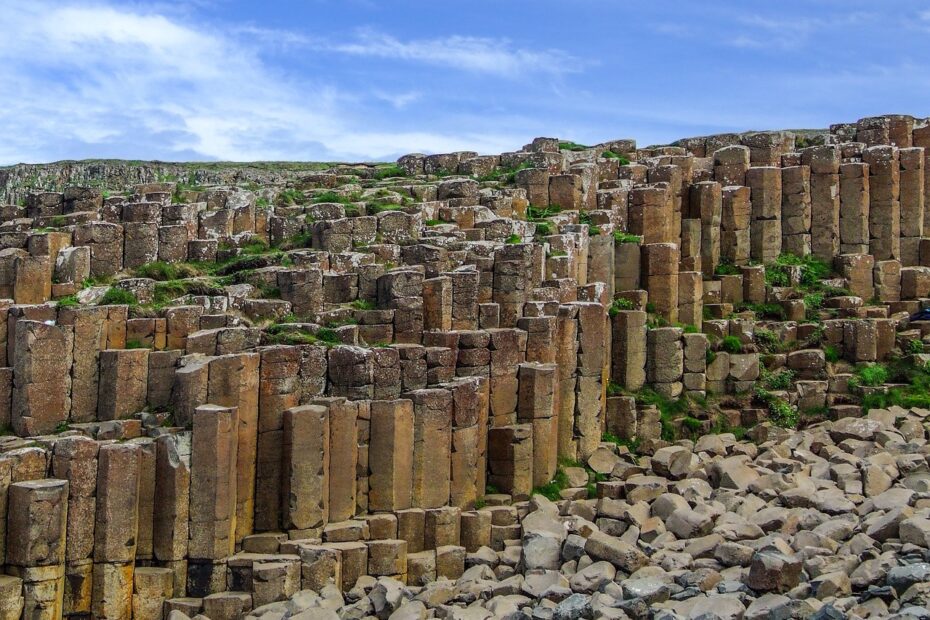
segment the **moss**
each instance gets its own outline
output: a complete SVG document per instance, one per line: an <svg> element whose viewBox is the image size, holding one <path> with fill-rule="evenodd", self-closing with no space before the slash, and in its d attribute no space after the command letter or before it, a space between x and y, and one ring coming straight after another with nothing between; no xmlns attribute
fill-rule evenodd
<svg viewBox="0 0 930 620"><path fill-rule="evenodd" d="M622 231L615 231L613 234L616 243L626 243L637 244L642 242L642 237L637 235L630 234Z"/></svg>
<svg viewBox="0 0 930 620"><path fill-rule="evenodd" d="M138 340L133 339L127 341L125 348L128 349L146 349L151 347Z"/></svg>
<svg viewBox="0 0 930 620"><path fill-rule="evenodd" d="M606 150L600 154L602 158L613 159L618 159L620 165L628 165L631 161L629 159L622 155L614 152L610 150Z"/></svg>
<svg viewBox="0 0 930 620"><path fill-rule="evenodd" d="M537 487L532 490L533 495L541 495L553 501L559 501L561 498L561 491L568 487L568 479L563 469L559 467L552 481L544 485Z"/></svg>
<svg viewBox="0 0 930 620"><path fill-rule="evenodd" d="M742 351L742 344L740 340L737 336L728 335L723 338L720 344L721 349L729 353L737 354Z"/></svg>
<svg viewBox="0 0 930 620"><path fill-rule="evenodd" d="M70 295L57 300L57 308L65 308L78 307L80 304L78 300L76 295Z"/></svg>
<svg viewBox="0 0 930 620"><path fill-rule="evenodd" d="M111 287L103 296L98 303L98 305L137 305L138 301L134 294L127 290L119 288Z"/></svg>
<svg viewBox="0 0 930 620"><path fill-rule="evenodd" d="M558 146L560 150L579 151L587 150L590 147L571 141L560 141Z"/></svg>
<svg viewBox="0 0 930 620"><path fill-rule="evenodd" d="M381 180L389 178L400 177L406 177L407 175L406 171L402 168L395 164L391 164L378 168L372 177L377 180Z"/></svg>
<svg viewBox="0 0 930 620"><path fill-rule="evenodd" d="M625 298L618 298L613 300L608 310L609 315L612 317L617 315L621 310L631 310L635 309L633 302Z"/></svg>
<svg viewBox="0 0 930 620"><path fill-rule="evenodd" d="M828 344L823 347L824 352L826 361L830 363L837 363L840 359L840 354L837 347L834 345L830 345Z"/></svg>

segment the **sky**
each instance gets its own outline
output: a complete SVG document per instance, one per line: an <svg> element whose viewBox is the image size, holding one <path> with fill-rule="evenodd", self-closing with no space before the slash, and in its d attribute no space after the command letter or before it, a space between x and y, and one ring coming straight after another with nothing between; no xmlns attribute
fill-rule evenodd
<svg viewBox="0 0 930 620"><path fill-rule="evenodd" d="M156 159L167 161L214 160L389 161L404 153L473 150L486 154L517 150L538 135L591 144L619 138L635 138L640 145L664 144L679 138L722 132L790 128L821 128L871 115L899 112L930 117L930 0L729 0L472 0L468 2L345 0L188 0L181 2L128 2L113 0L0 0L0 165L91 158Z"/></svg>

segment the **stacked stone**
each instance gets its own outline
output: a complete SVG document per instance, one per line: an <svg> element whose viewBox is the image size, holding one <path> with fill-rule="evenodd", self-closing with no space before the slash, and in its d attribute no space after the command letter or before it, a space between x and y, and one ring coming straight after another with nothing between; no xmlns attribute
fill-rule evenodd
<svg viewBox="0 0 930 620"><path fill-rule="evenodd" d="M21 606L17 605L24 617L37 618L59 618L63 616L63 607L68 498L68 484L66 480L48 479L19 482L10 485L8 492L8 507L6 563L7 573L18 579L22 590ZM19 598L18 588L13 596Z"/></svg>
<svg viewBox="0 0 930 620"><path fill-rule="evenodd" d="M529 498L533 485L533 429L531 424L518 424L491 428L488 432L488 483L501 492L510 494L517 501Z"/></svg>
<svg viewBox="0 0 930 620"><path fill-rule="evenodd" d="M529 362L518 365L519 385L519 396L517 412L517 419L520 424L530 425L532 429L533 461L533 486L538 487L547 484L555 477L557 462L558 422L555 406L557 367L554 363L544 364L536 362Z"/></svg>
<svg viewBox="0 0 930 620"><path fill-rule="evenodd" d="M870 234L869 230L870 212L869 165L860 163L843 163L840 167L840 253L845 254L869 254Z"/></svg>
<svg viewBox="0 0 930 620"><path fill-rule="evenodd" d="M721 260L721 252L729 252L729 246L724 242L730 239L720 231L732 232L736 229L732 226L728 226L725 221L720 183L712 181L702 181L691 186L690 197L690 207L692 216L701 220L701 261L700 270L706 273L712 273ZM748 212L745 227L746 233L746 249L748 253Z"/></svg>
<svg viewBox="0 0 930 620"><path fill-rule="evenodd" d="M411 508L412 501L414 426L414 412L412 400L403 399L390 401L371 401L371 439L369 449L369 510L374 512L383 511L395 511Z"/></svg>
<svg viewBox="0 0 930 620"><path fill-rule="evenodd" d="M840 160L840 151L834 146L817 146L802 150L802 164L810 167L811 203L811 254L828 263L839 252L840 248L839 222L840 216L839 168Z"/></svg>
<svg viewBox="0 0 930 620"><path fill-rule="evenodd" d="M630 193L630 199L628 229L630 233L642 237L645 244L670 242L679 238L680 234L673 236L672 216L673 208L673 200L667 183L658 183L657 184L635 187Z"/></svg>
<svg viewBox="0 0 930 620"><path fill-rule="evenodd" d="M462 330L472 330L478 328L478 302L479 272L472 266L464 265L446 274L452 281L451 329Z"/></svg>
<svg viewBox="0 0 930 620"><path fill-rule="evenodd" d="M377 296L379 308L394 310L394 341L401 343L419 343L422 338L424 316L423 301L423 289L424 273L410 269L399 269L387 273L377 279Z"/></svg>
<svg viewBox="0 0 930 620"><path fill-rule="evenodd" d="M321 405L304 405L287 409L283 413L283 443L281 453L282 466L281 511L283 527L293 539L319 537L328 520L330 438L329 409Z"/></svg>
<svg viewBox="0 0 930 620"><path fill-rule="evenodd" d="M50 270L51 263L47 257L25 255L16 257L13 263L13 299L16 304L41 304L51 299L52 289L52 282Z"/></svg>
<svg viewBox="0 0 930 620"><path fill-rule="evenodd" d="M99 389L97 411L97 420L112 420L127 419L145 408L148 390L148 365L149 349L111 349L101 351L99 355Z"/></svg>
<svg viewBox="0 0 930 620"><path fill-rule="evenodd" d="M810 166L788 166L781 169L782 202L781 207L782 237L782 248L785 252L800 256L805 256L811 253L811 235L812 215L810 173Z"/></svg>
<svg viewBox="0 0 930 620"><path fill-rule="evenodd" d="M73 337L71 328L38 321L20 319L15 321L12 345L16 353L13 363L13 380L11 418L14 431L21 436L31 436L53 432L58 425L68 420L71 404L71 373Z"/></svg>
<svg viewBox="0 0 930 620"><path fill-rule="evenodd" d="M677 245L672 243L657 243L642 245L641 272L641 280L644 288L647 292L649 301L656 313L670 323L678 322L679 292L679 253Z"/></svg>
<svg viewBox="0 0 930 620"><path fill-rule="evenodd" d="M744 265L749 262L751 250L750 224L751 220L751 190L744 186L729 186L722 189L720 201L722 215L720 219L721 223L721 229L719 246L719 257L728 263L735 265ZM713 260L714 248L708 248L705 254L704 273L713 273L706 261L710 258L710 266L716 267L717 262ZM706 232L706 226L702 232Z"/></svg>
<svg viewBox="0 0 930 620"><path fill-rule="evenodd" d="M900 183L899 190L900 210L901 260L903 265L912 266L920 264L919 248L924 226L924 201L925 181L924 148L900 148L899 153L899 163L900 167L899 176Z"/></svg>
<svg viewBox="0 0 930 620"><path fill-rule="evenodd" d="M926 211L930 210L930 181L926 180L927 174L927 170L930 170L930 124L920 128L914 128L912 138L913 148L924 148L924 161L923 166L925 179L924 186L924 196L923 200L924 208L924 218L923 222L924 226L922 236L926 237L930 237L930 214Z"/></svg>
<svg viewBox="0 0 930 620"><path fill-rule="evenodd" d="M605 407L604 399L605 381L609 371L608 366L607 348L609 341L604 331L608 328L604 306L596 302L575 302L569 305L574 309L577 322L577 357L573 364L577 370L574 400L573 427L572 442L574 446L574 452L580 460L587 459L598 447L602 433L601 424Z"/></svg>
<svg viewBox="0 0 930 620"><path fill-rule="evenodd" d="M191 459L190 505L189 511L190 531L187 591L189 595L201 597L225 590L226 560L234 552L236 535L238 414L236 408L207 404L197 408L194 414Z"/></svg>
<svg viewBox="0 0 930 620"><path fill-rule="evenodd" d="M429 388L409 392L404 396L413 401L414 414L413 427L414 432L411 503L414 508L438 508L449 503L450 491L452 421L453 410L452 396L449 390L438 388Z"/></svg>
<svg viewBox="0 0 930 620"><path fill-rule="evenodd" d="M302 317L313 317L323 310L323 272L318 269L287 269L277 273L277 284L282 299L291 303L292 312L296 315Z"/></svg>
<svg viewBox="0 0 930 620"><path fill-rule="evenodd" d="M98 412L100 352L107 349L123 349L126 344L126 323L128 311L127 306L99 306L95 307L69 308L59 309L58 322L61 327L70 326L73 334L73 364L71 370L71 402L70 419L74 422L88 422L96 419Z"/></svg>
<svg viewBox="0 0 930 620"><path fill-rule="evenodd" d="M161 222L161 204L152 202L128 203L123 208L122 216L123 250L123 269L133 269L159 259L159 226Z"/></svg>
<svg viewBox="0 0 930 620"><path fill-rule="evenodd" d="M499 323L500 327L515 327L519 318L523 315L523 305L529 298L529 293L534 284L528 276L531 272L531 268L533 257L533 244L506 244L495 253L493 272L493 301L499 305L500 314Z"/></svg>
<svg viewBox="0 0 930 620"><path fill-rule="evenodd" d="M139 529L139 499L142 449L137 444L127 443L123 444L115 443L100 446L98 453L96 508L96 525L94 529L92 592L92 614L97 617L131 618L133 582L133 576Z"/></svg>
<svg viewBox="0 0 930 620"><path fill-rule="evenodd" d="M95 278L104 278L112 276L119 272L123 267L123 229L121 225L103 222L88 222L77 226L74 231L74 246L88 246L91 252L90 265L91 276Z"/></svg>
<svg viewBox="0 0 930 620"><path fill-rule="evenodd" d="M631 392L636 392L644 386L645 382L646 352L646 322L647 316L645 312L633 310L620 310L611 318L612 326L611 333L612 337L611 380Z"/></svg>
<svg viewBox="0 0 930 620"><path fill-rule="evenodd" d="M185 596L187 581L187 563L189 539L189 523L192 436L189 432L163 436L156 439L155 502L153 516L153 555L160 564L171 571L173 576L173 596Z"/></svg>
<svg viewBox="0 0 930 620"><path fill-rule="evenodd" d="M470 377L475 376L486 377L490 374L491 354L489 348L491 339L488 332L480 330L465 330L457 332L458 340L456 346L455 375L461 377Z"/></svg>
<svg viewBox="0 0 930 620"><path fill-rule="evenodd" d="M751 235L751 258L757 262L768 263L772 262L781 254L782 244L782 176L781 169L776 167L753 167L748 170L746 176L746 185L750 187L751 193L750 198L752 206Z"/></svg>
<svg viewBox="0 0 930 620"><path fill-rule="evenodd" d="M257 353L232 353L210 359L208 368L207 403L237 408L236 521L236 543L253 532L255 505L255 484L259 418L259 367L261 355Z"/></svg>
<svg viewBox="0 0 930 620"><path fill-rule="evenodd" d="M574 441L574 420L576 405L576 387L579 374L577 368L577 357L580 345L578 339L578 311L574 305L561 304L557 320L556 361L558 372L557 410L558 414L558 453L560 457L574 459L576 455L576 447Z"/></svg>
<svg viewBox="0 0 930 620"><path fill-rule="evenodd" d="M682 380L685 393L691 396L704 397L707 392L706 380L707 360L707 352L709 348L709 342L707 336L701 333L686 333L682 335L683 363L683 373Z"/></svg>
<svg viewBox="0 0 930 620"><path fill-rule="evenodd" d="M641 273L640 258L641 251L639 242L630 243L616 242L614 246L614 261L615 265L614 278L614 291L618 292L635 290L640 288L640 277Z"/></svg>
<svg viewBox="0 0 930 620"><path fill-rule="evenodd" d="M65 614L89 614L91 610L91 601L96 512L96 499L98 475L98 443L91 439L79 436L62 438L55 442L51 465L51 476L68 482L67 513L67 541L65 553L63 610Z"/></svg>
<svg viewBox="0 0 930 620"><path fill-rule="evenodd" d="M459 378L445 386L451 394L452 406L452 424L450 452L450 491L449 504L461 509L473 508L478 499L483 498L486 461L489 396L489 381L485 376Z"/></svg>
<svg viewBox="0 0 930 620"><path fill-rule="evenodd" d="M659 393L669 398L676 398L681 395L683 388L682 379L684 367L683 349L681 339L683 329L672 327L659 328L649 329L647 333L646 374L646 381Z"/></svg>
<svg viewBox="0 0 930 620"><path fill-rule="evenodd" d="M898 149L891 146L874 146L864 150L862 156L865 163L869 165L869 181L870 203L869 209L870 251L876 261L900 259L901 255L900 239L901 235L900 184L900 166Z"/></svg>

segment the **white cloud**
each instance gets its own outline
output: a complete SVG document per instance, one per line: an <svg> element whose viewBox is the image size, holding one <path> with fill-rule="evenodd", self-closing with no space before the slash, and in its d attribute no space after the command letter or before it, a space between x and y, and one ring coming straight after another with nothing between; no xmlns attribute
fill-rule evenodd
<svg viewBox="0 0 930 620"><path fill-rule="evenodd" d="M5 32L0 43L0 164L96 155L167 159L198 158L237 160L302 159L369 159L412 151L440 152L454 149L503 150L522 144L522 137L453 129L454 134L385 128L358 107L361 97L316 79L282 73L262 60L262 33L218 29L170 14L89 2L19 2L0 0ZM457 39L450 49L437 44L398 47L411 60L442 57L463 67L487 67L490 72L516 71L520 64L542 64L544 58L486 40ZM418 101L419 92L379 92L375 96L399 109ZM455 61L448 56L454 50L473 52L471 60ZM383 53L360 47L349 54ZM378 45L391 47L390 38L377 38ZM285 44L304 44L304 40L297 35Z"/></svg>
<svg viewBox="0 0 930 620"><path fill-rule="evenodd" d="M326 45L330 50L353 55L404 60L451 67L473 72L515 77L525 72L562 73L577 71L580 63L577 59L559 50L546 50L538 51L516 48L508 40L479 37L455 36L443 38L402 41L392 36L371 30L362 30L354 42Z"/></svg>

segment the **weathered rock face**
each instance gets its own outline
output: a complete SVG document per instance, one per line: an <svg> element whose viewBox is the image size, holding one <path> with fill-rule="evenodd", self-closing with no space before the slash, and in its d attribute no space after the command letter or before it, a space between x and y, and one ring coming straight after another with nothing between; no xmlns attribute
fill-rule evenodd
<svg viewBox="0 0 930 620"><path fill-rule="evenodd" d="M0 439L0 617L373 617L589 618L924 617L928 601L926 565L930 560L930 463L927 410L895 406L925 402L930 276L926 120L889 115L832 128L830 133L757 132L697 138L647 150L621 139L588 148L543 137L513 153L409 155L389 165L204 166L82 162L0 170L0 426L15 433Z"/></svg>

